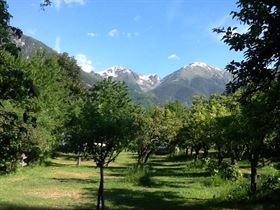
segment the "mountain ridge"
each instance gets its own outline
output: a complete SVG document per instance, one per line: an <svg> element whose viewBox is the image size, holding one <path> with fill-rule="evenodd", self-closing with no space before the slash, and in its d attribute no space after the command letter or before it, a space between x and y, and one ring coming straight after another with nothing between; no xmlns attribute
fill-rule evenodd
<svg viewBox="0 0 280 210"><path fill-rule="evenodd" d="M97 81L110 76L119 81L124 81L128 87L130 93L133 99L138 103L146 105L163 104L173 100L178 100L188 105L191 105L193 96L198 94L208 96L212 94L219 94L224 92L226 84L232 79L230 73L218 68L202 62L194 62L184 66L161 79L157 74L144 75L136 72L129 68L119 65L108 68L103 71L86 73L81 68L81 78L88 86L92 86ZM49 53L58 53L43 43L29 36L25 36L20 40L22 43L22 52L26 57L30 57L37 51L35 50L43 49Z"/></svg>

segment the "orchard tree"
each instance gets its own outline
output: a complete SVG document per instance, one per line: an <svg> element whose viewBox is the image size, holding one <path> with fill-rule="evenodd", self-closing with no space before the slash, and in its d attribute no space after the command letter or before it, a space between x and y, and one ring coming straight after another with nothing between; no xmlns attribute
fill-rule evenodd
<svg viewBox="0 0 280 210"><path fill-rule="evenodd" d="M235 148L237 141L234 135L230 135L230 131L235 127L233 125L234 117L238 116L239 110L239 104L237 101L236 97L228 95L229 96L221 95L212 95L209 100L208 107L209 124L207 129L211 140L210 140L217 149L217 155L218 161L220 164L225 156L230 154L230 156L233 164L236 158L235 157L237 152Z"/></svg>
<svg viewBox="0 0 280 210"><path fill-rule="evenodd" d="M248 146L250 148L249 159L251 163L251 190L254 195L256 191L256 166L258 162L260 148L265 140L271 129L279 130L279 108L279 96L280 48L280 2L277 0L266 1L268 0L240 0L236 3L240 11L235 11L231 13L233 18L248 27L247 32L242 34L238 33L238 29L233 27L214 29L214 31L224 34L223 41L230 46L231 50L239 51L243 52L244 57L242 61L233 61L225 68L233 74L233 80L227 87L228 92L234 92L240 88L242 91L242 101L245 107L244 114L246 121L246 126L247 130L245 135L250 139ZM259 136L256 135L259 128L261 132ZM270 129L266 126L270 124ZM268 98L273 99L269 102ZM278 92L278 94L273 93Z"/></svg>
<svg viewBox="0 0 280 210"><path fill-rule="evenodd" d="M136 136L134 140L130 143L129 148L132 152L137 152L137 166L141 166L147 162L150 155L154 152L155 148L155 144L153 136L155 136L152 134L156 131L153 127L153 120L149 114L148 111L140 107L139 107L136 112L136 116L135 120L138 126L138 131Z"/></svg>
<svg viewBox="0 0 280 210"><path fill-rule="evenodd" d="M135 106L134 106L129 97L127 88L123 83L115 81L110 77L98 82L89 90L88 100L86 102L81 113L83 125L82 130L82 134L86 147L87 152L89 153L96 164L100 169L100 184L98 192L97 209L104 209L104 175L103 170L110 162L114 161L121 151L128 146L129 142L133 139L137 130L134 113Z"/></svg>
<svg viewBox="0 0 280 210"><path fill-rule="evenodd" d="M193 101L193 105L185 119L183 127L180 130L177 137L181 142L184 141L183 145L187 148L191 148L191 155L194 150L195 154L195 161L198 157L199 152L202 148L204 150L204 154L207 155L208 150L211 144L209 136L209 129L206 128L209 124L209 114L207 109L208 104L208 100L203 96L195 96Z"/></svg>
<svg viewBox="0 0 280 210"><path fill-rule="evenodd" d="M28 113L27 109L30 105L27 100L35 96L33 83L28 74L23 71L27 66L23 60L12 55L8 52L0 49L0 144L1 148L0 157L0 171L6 173L7 173L16 169L20 157L26 146L31 144L24 144L23 140L28 138L27 125L31 120L34 127L36 125L35 118L32 118ZM23 108L20 107L24 104Z"/></svg>
<svg viewBox="0 0 280 210"><path fill-rule="evenodd" d="M180 128L182 124L179 118L174 111L170 110L167 106L165 107L161 107L155 106L146 111L144 110L139 114L137 118L140 130L137 134L135 141L132 142L131 148L135 149L132 151L137 151L138 157L138 165L142 165L146 163L151 155L156 152L162 153L168 153L173 151L176 145L176 139L177 133Z"/></svg>

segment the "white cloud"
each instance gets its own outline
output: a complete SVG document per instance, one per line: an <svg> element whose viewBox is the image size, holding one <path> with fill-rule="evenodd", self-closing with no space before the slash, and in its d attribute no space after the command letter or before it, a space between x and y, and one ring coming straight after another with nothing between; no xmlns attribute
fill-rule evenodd
<svg viewBox="0 0 280 210"><path fill-rule="evenodd" d="M113 37L111 38L117 37L121 37L119 36L130 38L136 37L141 35L140 34L139 32L124 32L120 31L117 29L112 29L112 30L108 32L108 36Z"/></svg>
<svg viewBox="0 0 280 210"><path fill-rule="evenodd" d="M120 33L117 29L112 29L112 30L108 32L108 36L113 37L118 37Z"/></svg>
<svg viewBox="0 0 280 210"><path fill-rule="evenodd" d="M82 54L77 54L75 57L75 58L77 61L78 66L80 66L83 71L90 73L92 71L94 71L94 68L92 64L92 61L87 58L86 55Z"/></svg>
<svg viewBox="0 0 280 210"><path fill-rule="evenodd" d="M98 34L94 32L90 32L86 34L91 37L96 37L97 35Z"/></svg>
<svg viewBox="0 0 280 210"><path fill-rule="evenodd" d="M172 54L167 57L169 60L180 60L180 57L175 54Z"/></svg>
<svg viewBox="0 0 280 210"><path fill-rule="evenodd" d="M137 23L141 20L141 16L138 15L134 17L133 20L133 21Z"/></svg>
<svg viewBox="0 0 280 210"><path fill-rule="evenodd" d="M65 4L76 4L85 5L86 1L85 3L85 0L64 0Z"/></svg>
<svg viewBox="0 0 280 210"><path fill-rule="evenodd" d="M86 1L84 0L53 0L54 5L57 10L61 10L60 9L63 2L67 5L76 4L85 5L86 3Z"/></svg>
<svg viewBox="0 0 280 210"><path fill-rule="evenodd" d="M55 41L55 45L54 49L59 53L60 53L60 49L61 39L58 35L58 37L56 37Z"/></svg>

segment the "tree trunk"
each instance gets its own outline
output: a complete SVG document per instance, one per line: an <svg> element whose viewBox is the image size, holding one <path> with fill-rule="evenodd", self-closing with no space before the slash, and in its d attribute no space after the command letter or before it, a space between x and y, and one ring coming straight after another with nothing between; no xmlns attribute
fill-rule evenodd
<svg viewBox="0 0 280 210"><path fill-rule="evenodd" d="M146 155L144 161L144 163L147 163L148 159L153 152L153 150L150 150Z"/></svg>
<svg viewBox="0 0 280 210"><path fill-rule="evenodd" d="M205 159L208 155L208 148L209 147L205 146L203 148L203 156Z"/></svg>
<svg viewBox="0 0 280 210"><path fill-rule="evenodd" d="M103 210L105 209L104 200L104 181L103 166L104 168L103 163L99 163L98 165L100 168L100 183L98 193L97 208L97 210Z"/></svg>
<svg viewBox="0 0 280 210"><path fill-rule="evenodd" d="M80 166L81 164L81 156L79 152L77 155L78 156L77 159L77 164L75 165Z"/></svg>
<svg viewBox="0 0 280 210"><path fill-rule="evenodd" d="M199 152L200 149L199 148L195 148L195 161L197 161L198 160Z"/></svg>
<svg viewBox="0 0 280 210"><path fill-rule="evenodd" d="M250 189L252 194L255 195L257 188L257 168L258 158L258 154L254 153L252 154L251 155L250 161L251 167L251 180Z"/></svg>
<svg viewBox="0 0 280 210"><path fill-rule="evenodd" d="M185 150L185 153L188 158L188 146Z"/></svg>
<svg viewBox="0 0 280 210"><path fill-rule="evenodd" d="M218 157L218 163L220 166L223 160L222 153L221 154L221 149L219 146L217 149L218 151L218 155L217 153Z"/></svg>
<svg viewBox="0 0 280 210"><path fill-rule="evenodd" d="M191 158L193 158L193 155L194 149L195 148L191 147L190 154Z"/></svg>
<svg viewBox="0 0 280 210"><path fill-rule="evenodd" d="M138 151L137 164L137 166L140 166L142 164L143 160L142 156L143 156L141 151Z"/></svg>

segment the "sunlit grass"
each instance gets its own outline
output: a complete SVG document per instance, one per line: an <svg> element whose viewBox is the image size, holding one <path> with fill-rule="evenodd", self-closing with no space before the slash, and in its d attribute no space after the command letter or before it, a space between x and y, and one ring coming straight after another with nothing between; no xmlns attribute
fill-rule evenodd
<svg viewBox="0 0 280 210"><path fill-rule="evenodd" d="M105 169L105 200L107 209L121 210L130 209L157 210L166 209L170 210L177 209L266 209L261 203L257 204L249 202L231 202L228 196L237 190L241 181L225 181L217 176L212 177L201 167L195 167L193 162L182 159L170 158L166 156L153 156L145 173L135 171L135 174L131 173L136 161L133 155L129 153L122 153L117 160ZM63 155L48 161L45 166L39 166L20 169L17 173L0 177L0 209L94 209L99 181L99 172L92 160L84 160L79 168L76 165L76 160L70 156ZM260 170L263 173L269 173L274 169L269 166ZM243 178L245 182L249 181Z"/></svg>

